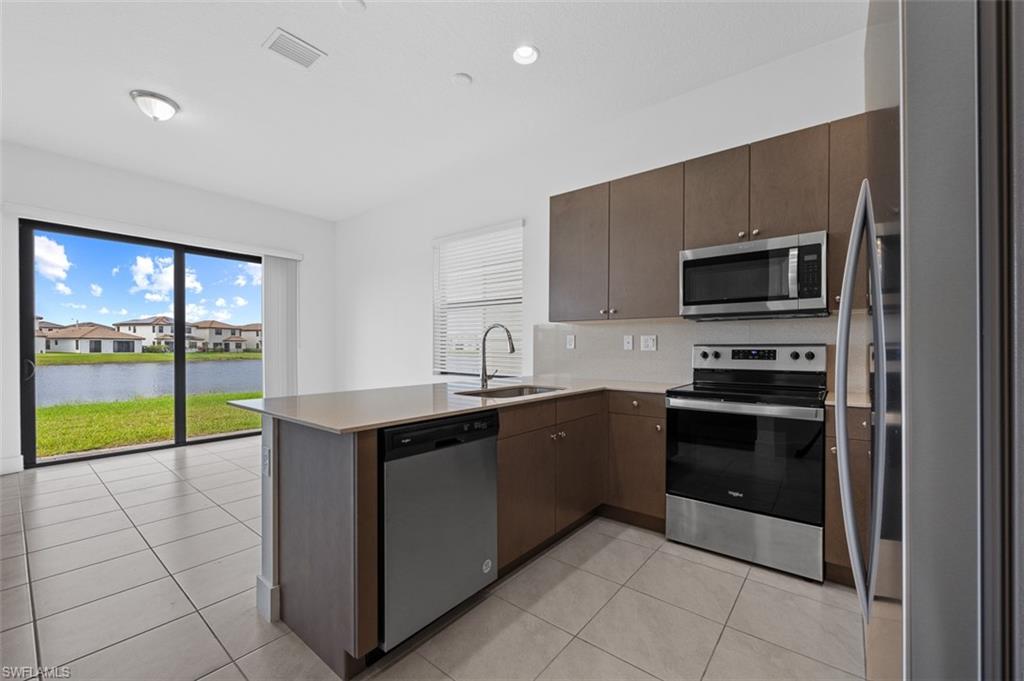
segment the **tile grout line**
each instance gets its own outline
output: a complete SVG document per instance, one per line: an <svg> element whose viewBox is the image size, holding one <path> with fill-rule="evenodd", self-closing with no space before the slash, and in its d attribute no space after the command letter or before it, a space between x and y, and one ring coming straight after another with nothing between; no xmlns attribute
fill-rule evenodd
<svg viewBox="0 0 1024 681"><path fill-rule="evenodd" d="M25 546L25 552L23 556L25 563L26 579L29 592L30 610L31 622L33 637L33 643L36 667L42 666L40 640L38 629L38 620L36 616L36 612L34 592L31 575L31 569L29 559L27 531L24 526L24 505L21 503L21 510L22 540ZM21 499L20 490L20 478L18 479L19 489L19 500Z"/></svg>
<svg viewBox="0 0 1024 681"><path fill-rule="evenodd" d="M617 584L618 587L608 600L584 623L576 634L570 634L571 638L566 644L548 663L534 679L534 681L547 670L554 661L573 641L578 639L587 645L589 645L601 651L640 671L645 674L657 678L652 674L638 667L630 662L607 650L588 641L580 636L580 635L586 628L607 606L626 586L626 584L638 571L644 567L647 563L659 550L654 549L650 555L638 566L622 584ZM552 559L592 575L599 577L601 576L577 566L569 564L552 557ZM532 616L537 617L543 621L547 621L542 618L521 608L518 608L521 610ZM547 553L543 553L529 563L532 564L541 557L549 555ZM557 625L551 624L562 631L566 631ZM570 537L566 537L564 541L569 539L572 535ZM610 581L606 577L601 578ZM633 544L637 546L643 546L638 544ZM642 547L649 549L652 547ZM587 528L584 526L581 530ZM515 607L520 607L512 604ZM611 538L615 539L617 538L613 537ZM500 599L504 601L506 599Z"/></svg>
<svg viewBox="0 0 1024 681"><path fill-rule="evenodd" d="M766 639L759 635L731 626L729 626L728 618L724 627L767 644L776 647L803 658L826 666L851 676L856 677L858 675L834 664L788 647L777 642ZM744 584L748 581L754 584L774 588L780 591L784 591L787 595L800 597L818 604L828 606L828 604L820 602L815 599L804 596L767 584L754 579L745 579ZM729 616L731 619L732 611L739 599L738 595ZM847 612L845 609L834 606L829 606Z"/></svg>
<svg viewBox="0 0 1024 681"><path fill-rule="evenodd" d="M749 578L749 567L747 573L738 590L728 613L709 656L706 662L699 681L703 681L711 662L720 643L722 637L742 592Z"/></svg>
<svg viewBox="0 0 1024 681"><path fill-rule="evenodd" d="M183 616L187 616L194 613L194 614L198 615L210 633L224 652L228 659L233 660L233 659L230 653L226 648L223 643L210 626L209 624L200 612L200 610L196 605L192 598L182 586L174 574L173 575L164 562L155 551L150 543L142 533L132 519L128 516L123 507L120 508L128 519L132 526L141 537L143 541L149 549L152 554L167 573L170 578L185 597L188 602L192 607L194 611ZM138 635L138 634L133 636L122 640L128 640ZM120 502L115 499L115 502L120 506ZM220 558L214 560L220 560ZM238 594L232 594L233 596ZM167 622L163 623L167 625Z"/></svg>

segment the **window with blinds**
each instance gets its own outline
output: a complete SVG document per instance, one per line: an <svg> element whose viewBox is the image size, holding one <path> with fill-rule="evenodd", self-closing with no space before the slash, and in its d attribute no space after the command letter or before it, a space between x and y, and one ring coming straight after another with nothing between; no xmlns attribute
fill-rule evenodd
<svg viewBox="0 0 1024 681"><path fill-rule="evenodd" d="M433 366L435 374L479 374L481 353L480 340L485 328L494 323L502 323L511 331L516 348L515 354L508 354L506 335L499 329L492 331L488 338L488 372L497 371L499 376L517 376L522 374L522 353L523 320L522 303L523 281L523 222L518 221L512 224L440 239L434 242L434 309Z"/></svg>

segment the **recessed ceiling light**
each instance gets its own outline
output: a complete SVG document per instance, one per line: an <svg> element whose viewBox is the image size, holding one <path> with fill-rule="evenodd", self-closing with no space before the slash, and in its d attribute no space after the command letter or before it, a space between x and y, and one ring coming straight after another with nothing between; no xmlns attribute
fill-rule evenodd
<svg viewBox="0 0 1024 681"><path fill-rule="evenodd" d="M159 122L170 120L180 109L179 105L168 97L154 92L143 90L131 90L130 96L142 112L153 120Z"/></svg>
<svg viewBox="0 0 1024 681"><path fill-rule="evenodd" d="M518 64L525 65L533 64L539 58L539 52L536 47L529 45L523 45L516 48L513 53L513 58Z"/></svg>
<svg viewBox="0 0 1024 681"><path fill-rule="evenodd" d="M452 75L451 79L454 84L464 86L468 86L473 83L473 79L471 75L463 72L459 72Z"/></svg>

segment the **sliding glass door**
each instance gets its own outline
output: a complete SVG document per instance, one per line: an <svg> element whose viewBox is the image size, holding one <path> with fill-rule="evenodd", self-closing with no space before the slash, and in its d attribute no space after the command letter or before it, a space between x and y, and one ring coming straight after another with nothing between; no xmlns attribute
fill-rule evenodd
<svg viewBox="0 0 1024 681"><path fill-rule="evenodd" d="M186 435L189 440L233 432L259 430L260 415L228 406L228 400L256 398L262 396L262 325L260 316L262 296L262 266L258 263L217 256L186 253L185 262L187 276L185 287L186 391L185 410ZM209 289L199 285L202 280L212 282Z"/></svg>
<svg viewBox="0 0 1024 681"><path fill-rule="evenodd" d="M92 456L102 456L258 432L259 418L227 405L228 400L260 396L262 388L261 266L257 258L26 220L20 222L20 343L22 362L22 447L26 467Z"/></svg>

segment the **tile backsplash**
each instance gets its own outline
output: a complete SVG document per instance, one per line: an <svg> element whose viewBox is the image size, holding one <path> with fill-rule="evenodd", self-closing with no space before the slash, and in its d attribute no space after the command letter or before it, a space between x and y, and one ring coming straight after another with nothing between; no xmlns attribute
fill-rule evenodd
<svg viewBox="0 0 1024 681"><path fill-rule="evenodd" d="M691 350L696 343L835 343L837 319L834 315L822 318L705 322L680 319L620 320L595 322L538 324L534 326L534 374L563 373L578 377L667 382L683 384L692 381ZM851 352L849 372L849 388L851 392L866 392L868 379L868 345L870 338L870 319L864 311L855 312L851 327ZM641 351L640 335L657 335L655 351ZM623 350L625 335L633 335L633 350ZM574 349L566 349L566 337L574 334Z"/></svg>

